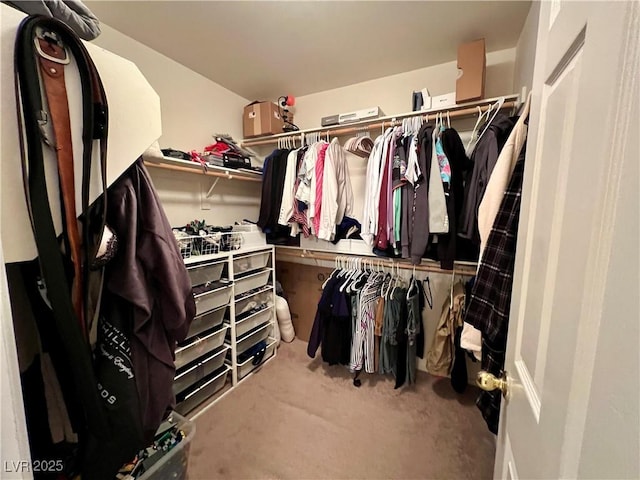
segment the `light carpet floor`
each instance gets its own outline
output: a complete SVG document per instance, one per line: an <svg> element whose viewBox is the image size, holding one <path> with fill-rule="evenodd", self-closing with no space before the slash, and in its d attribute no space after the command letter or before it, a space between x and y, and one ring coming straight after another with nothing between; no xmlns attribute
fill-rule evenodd
<svg viewBox="0 0 640 480"><path fill-rule="evenodd" d="M310 359L306 354L307 343L297 340L290 344L282 343L277 356L257 373L196 419L196 434L190 451L189 480L231 479L483 479L492 477L495 448L495 441L474 404L477 389L470 387L462 397L453 391L448 379L437 379L420 371L416 386L394 390L392 381L378 375L363 375L362 387L352 386L352 377L344 367L323 364L320 358Z"/></svg>

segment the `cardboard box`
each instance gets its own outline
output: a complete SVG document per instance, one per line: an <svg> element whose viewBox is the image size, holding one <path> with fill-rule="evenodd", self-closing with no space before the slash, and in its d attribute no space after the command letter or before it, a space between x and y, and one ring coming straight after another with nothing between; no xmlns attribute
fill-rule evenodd
<svg viewBox="0 0 640 480"><path fill-rule="evenodd" d="M296 336L298 339L308 342L315 317L318 302L322 292L322 285L334 269L287 262L276 262L276 277L280 282L287 297Z"/></svg>
<svg viewBox="0 0 640 480"><path fill-rule="evenodd" d="M486 70L486 59L485 40L481 39L473 42L462 44L458 47L457 62L458 69L462 70L461 74L456 82L456 102L461 103L483 99L484 97Z"/></svg>
<svg viewBox="0 0 640 480"><path fill-rule="evenodd" d="M278 106L272 102L259 102L255 101L244 108L243 119L243 135L246 138L283 133L284 122L281 116L280 111Z"/></svg>

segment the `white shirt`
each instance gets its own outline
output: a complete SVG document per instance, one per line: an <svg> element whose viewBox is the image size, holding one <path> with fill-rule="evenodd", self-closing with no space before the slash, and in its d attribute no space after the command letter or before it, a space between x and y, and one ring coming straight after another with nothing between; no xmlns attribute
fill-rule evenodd
<svg viewBox="0 0 640 480"><path fill-rule="evenodd" d="M312 178L315 177L315 165L317 158L317 151L312 144L307 150L304 156L298 176L301 179L295 198L309 205L310 203Z"/></svg>
<svg viewBox="0 0 640 480"><path fill-rule="evenodd" d="M345 214L350 215L352 210L353 202L353 193L346 159L342 148L338 140L334 138L327 148L324 164L322 206L319 231L317 235L318 238L330 241L335 238L336 226L341 223Z"/></svg>
<svg viewBox="0 0 640 480"><path fill-rule="evenodd" d="M296 178L296 172L298 149L292 151L288 154L287 161L287 167L283 187L283 196L278 221L278 225L287 226L294 212L294 190Z"/></svg>
<svg viewBox="0 0 640 480"><path fill-rule="evenodd" d="M416 134L412 138L409 150L407 161L407 166L405 174L405 177L410 184L414 186L422 174L419 166L418 159L417 149L418 145L418 139Z"/></svg>
<svg viewBox="0 0 640 480"><path fill-rule="evenodd" d="M367 165L367 169L365 183L365 200L361 230L361 236L366 243L371 246L373 245L373 239L376 233L377 225L373 226L374 218L374 211L377 210L377 204L374 197L375 191L377 187L377 178L380 172L379 164L381 156L382 145L384 141L384 135L379 135L375 141Z"/></svg>

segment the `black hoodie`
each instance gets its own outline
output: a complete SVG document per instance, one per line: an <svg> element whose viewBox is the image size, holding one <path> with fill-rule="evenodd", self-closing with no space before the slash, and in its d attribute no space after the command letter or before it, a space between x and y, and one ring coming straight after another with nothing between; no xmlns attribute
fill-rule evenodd
<svg viewBox="0 0 640 480"><path fill-rule="evenodd" d="M506 141L515 122L504 114L498 113L491 123L489 127L478 142L471 157L473 164L473 170L465 185L464 201L459 222L458 235L464 238L472 240L476 244L480 243L478 227L477 213L492 171L497 161L499 153Z"/></svg>

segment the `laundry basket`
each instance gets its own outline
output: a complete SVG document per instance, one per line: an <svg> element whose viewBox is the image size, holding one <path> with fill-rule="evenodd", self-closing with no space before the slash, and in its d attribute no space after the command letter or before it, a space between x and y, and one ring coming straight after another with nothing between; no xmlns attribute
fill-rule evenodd
<svg viewBox="0 0 640 480"><path fill-rule="evenodd" d="M139 480L187 480L188 461L191 443L195 434L195 424L175 412L172 412L170 421L177 424L182 432L184 432L184 439L168 452L165 454L144 473L136 479Z"/></svg>

